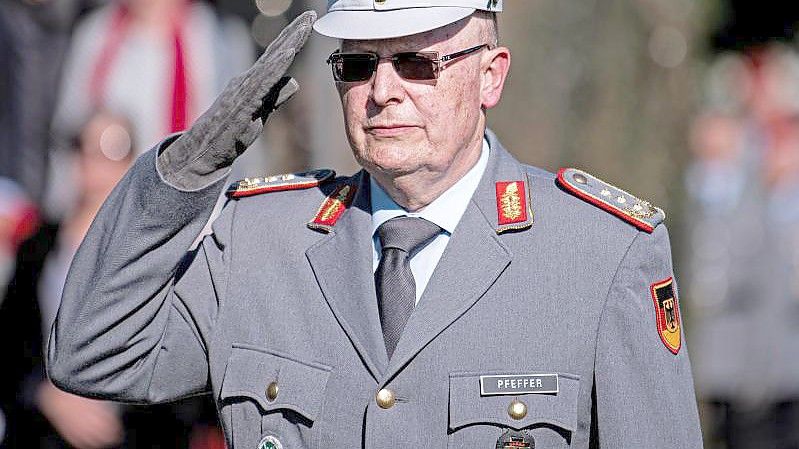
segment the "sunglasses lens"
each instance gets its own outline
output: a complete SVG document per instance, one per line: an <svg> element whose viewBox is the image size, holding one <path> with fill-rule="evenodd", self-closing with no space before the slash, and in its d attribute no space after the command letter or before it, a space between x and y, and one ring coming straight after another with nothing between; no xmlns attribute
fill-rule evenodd
<svg viewBox="0 0 799 449"><path fill-rule="evenodd" d="M335 80L346 82L355 82L368 80L374 72L376 67L377 57L371 54L337 54L332 60L332 67Z"/></svg>
<svg viewBox="0 0 799 449"><path fill-rule="evenodd" d="M437 78L437 66L435 60L435 55L430 55L422 53L399 53L394 56L394 67L398 74L403 78L410 80L432 80Z"/></svg>
<svg viewBox="0 0 799 449"><path fill-rule="evenodd" d="M331 55L330 61L335 80L345 82L360 82L369 80L376 70L379 59L377 55L370 53L338 53ZM408 80L433 80L438 77L437 53L407 52L395 54L392 58L394 68L399 76Z"/></svg>

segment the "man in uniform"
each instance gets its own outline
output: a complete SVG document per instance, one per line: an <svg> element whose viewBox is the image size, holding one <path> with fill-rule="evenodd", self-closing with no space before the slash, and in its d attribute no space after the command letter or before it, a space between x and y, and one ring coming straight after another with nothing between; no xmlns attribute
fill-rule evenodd
<svg viewBox="0 0 799 449"><path fill-rule="evenodd" d="M702 443L662 211L582 171L566 168L556 175L518 163L485 126L486 111L498 103L510 64L510 50L497 44L495 14L503 8L500 0L330 0L327 15L314 24L318 32L341 39L341 49L328 58L343 106L348 139L363 170L351 177L335 177L330 169L239 181L228 188L229 201L197 249L187 252L208 218L233 160L258 134L267 115L298 88L284 74L310 32L315 16L307 12L286 28L252 69L233 81L214 106L185 133L170 138L140 158L107 201L75 258L49 345L49 373L56 385L79 394L135 402L158 402L210 391L215 400L231 448L387 448L397 446L420 448L698 448Z"/></svg>

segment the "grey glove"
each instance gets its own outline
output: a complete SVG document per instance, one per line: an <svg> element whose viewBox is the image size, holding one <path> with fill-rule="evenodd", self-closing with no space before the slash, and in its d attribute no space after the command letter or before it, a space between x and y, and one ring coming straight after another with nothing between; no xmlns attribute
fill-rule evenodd
<svg viewBox="0 0 799 449"><path fill-rule="evenodd" d="M312 25L316 18L316 12L306 11L285 28L250 69L230 81L211 107L195 122L191 128L170 144L162 146L162 150L157 159L157 168L163 179L176 188L188 191L198 190L226 176L229 168L237 157L249 147L261 132L268 115L289 98L299 89L295 80L284 75L312 31Z"/></svg>

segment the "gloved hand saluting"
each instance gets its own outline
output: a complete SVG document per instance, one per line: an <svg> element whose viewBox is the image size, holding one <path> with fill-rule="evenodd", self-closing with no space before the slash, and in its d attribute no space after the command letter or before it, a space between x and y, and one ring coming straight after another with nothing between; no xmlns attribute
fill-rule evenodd
<svg viewBox="0 0 799 449"><path fill-rule="evenodd" d="M199 118L189 130L163 149L157 160L157 167L163 179L175 187L187 191L198 190L218 180L225 175L235 159L249 147L261 132L268 115L289 98L299 89L296 80L284 75L312 31L312 24L317 19L314 11L306 11L285 28L250 69L230 81L211 107Z"/></svg>

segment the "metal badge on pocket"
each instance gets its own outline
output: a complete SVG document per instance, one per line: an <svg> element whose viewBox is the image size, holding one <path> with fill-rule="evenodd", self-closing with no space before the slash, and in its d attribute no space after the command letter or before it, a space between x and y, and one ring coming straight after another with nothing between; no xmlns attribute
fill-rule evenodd
<svg viewBox="0 0 799 449"><path fill-rule="evenodd" d="M498 439L496 445L496 449L535 449L535 445L534 438L527 431L519 431L511 429L507 429Z"/></svg>
<svg viewBox="0 0 799 449"><path fill-rule="evenodd" d="M263 438L259 444L258 443L257 449L283 449L283 445L275 436L271 435L267 435L267 436Z"/></svg>

